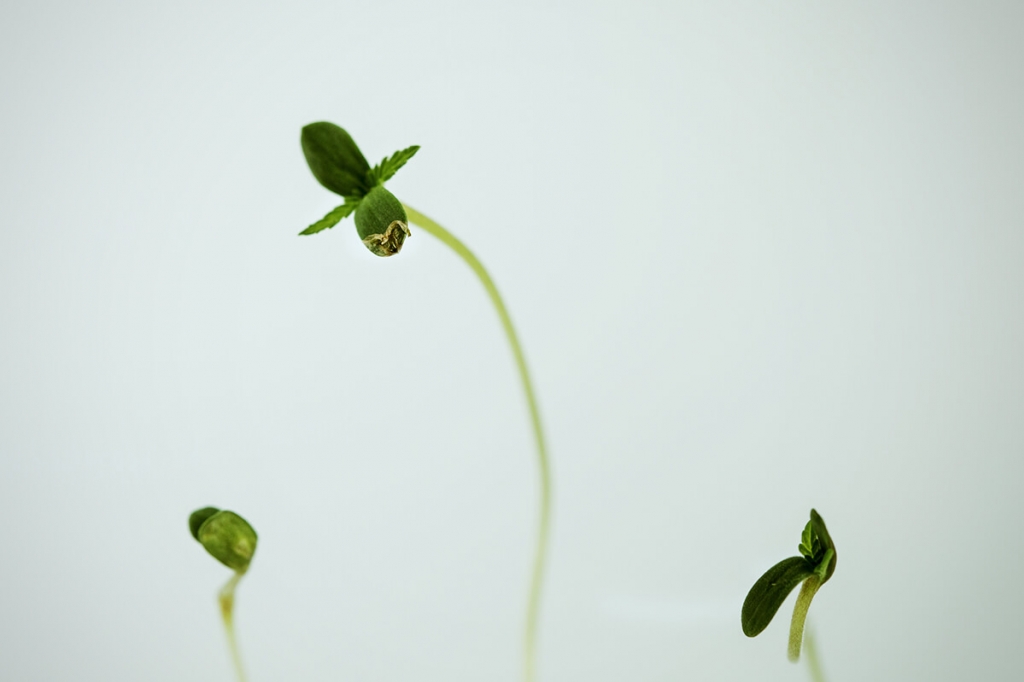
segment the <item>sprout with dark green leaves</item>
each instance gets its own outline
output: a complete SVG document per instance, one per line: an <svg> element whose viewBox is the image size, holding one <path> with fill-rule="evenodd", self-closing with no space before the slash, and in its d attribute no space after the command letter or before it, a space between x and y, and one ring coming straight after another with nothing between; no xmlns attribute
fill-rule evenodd
<svg viewBox="0 0 1024 682"><path fill-rule="evenodd" d="M304 127L301 136L302 148L311 172L323 186L344 198L344 203L299 234L313 234L332 227L354 212L357 232L370 251L379 256L390 256L398 253L409 234L410 221L437 238L454 251L475 273L488 295L497 313L511 348L525 396L532 425L540 477L540 487L537 538L527 605L523 651L523 675L526 682L534 680L537 629L550 523L551 475L539 411L523 352L508 312L493 281L480 261L463 243L438 223L400 201L383 186L418 150L415 145L398 152L371 168L351 136L343 129L331 123L317 122Z"/></svg>
<svg viewBox="0 0 1024 682"><path fill-rule="evenodd" d="M805 527L798 548L801 555L785 559L771 568L753 585L744 602L741 614L742 631L749 637L757 636L767 627L786 598L797 585L803 583L794 610L791 625L788 654L791 661L797 661L800 655L805 620L811 602L818 589L831 578L836 566L836 550L823 520L813 508L808 522Z"/></svg>
<svg viewBox="0 0 1024 682"><path fill-rule="evenodd" d="M257 546L257 534L250 524L234 512L220 510L214 507L206 507L191 513L189 520L189 527L192 535L214 558L235 572L219 593L219 601L231 654L239 680L244 682L245 675L234 631L233 620L234 593L238 583L248 569Z"/></svg>
<svg viewBox="0 0 1024 682"><path fill-rule="evenodd" d="M410 234L407 215L400 201L384 187L384 182L388 180L420 149L416 145L397 152L371 168L352 138L345 130L334 124L326 122L318 122L303 127L301 138L302 149L312 173L325 188L345 198L344 203L331 211L323 218L302 231L300 235L310 235L332 227L354 212L357 231L363 242L373 254L384 257L397 254Z"/></svg>

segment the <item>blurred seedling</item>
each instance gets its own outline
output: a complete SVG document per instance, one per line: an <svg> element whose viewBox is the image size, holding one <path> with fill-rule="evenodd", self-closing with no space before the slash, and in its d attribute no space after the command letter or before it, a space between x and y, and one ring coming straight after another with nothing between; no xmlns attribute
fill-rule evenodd
<svg viewBox="0 0 1024 682"><path fill-rule="evenodd" d="M789 594L797 585L802 584L792 616L788 649L788 656L791 661L799 661L806 617L812 600L819 588L831 578L836 566L836 549L822 518L813 508L810 512L810 519L804 528L798 548L800 555L782 560L760 577L750 590L742 606L741 621L743 632L749 637L757 636L767 627ZM815 663L812 672L818 669ZM820 676L820 670L814 676Z"/></svg>
<svg viewBox="0 0 1024 682"><path fill-rule="evenodd" d="M229 650L239 681L245 682L245 674L234 630L233 613L236 587L249 568L257 543L257 534L249 523L233 512L220 510L214 507L206 507L191 513L188 525L194 538L215 558L235 572L219 592L219 602L228 642Z"/></svg>
<svg viewBox="0 0 1024 682"><path fill-rule="evenodd" d="M383 186L420 148L412 146L397 152L371 167L351 136L336 124L318 121L303 127L300 144L314 177L327 189L343 197L345 201L299 234L310 235L331 228L353 213L357 233L368 249L377 256L387 257L397 254L411 234L409 223L414 223L452 249L476 274L493 304L512 350L526 399L532 424L540 476L540 489L537 537L527 607L523 649L523 675L527 682L535 678L536 634L550 520L551 492L551 476L539 411L525 359L511 319L492 279L475 255L458 239L435 221L401 202Z"/></svg>

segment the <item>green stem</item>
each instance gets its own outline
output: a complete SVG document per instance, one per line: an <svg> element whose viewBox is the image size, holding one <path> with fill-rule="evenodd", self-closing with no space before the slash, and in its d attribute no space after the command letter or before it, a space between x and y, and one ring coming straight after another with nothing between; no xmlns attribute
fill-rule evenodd
<svg viewBox="0 0 1024 682"><path fill-rule="evenodd" d="M812 600L821 583L816 574L811 576L804 581L798 596L792 617L788 651L789 660L795 662L799 660L806 616Z"/></svg>
<svg viewBox="0 0 1024 682"><path fill-rule="evenodd" d="M219 594L219 601L223 620L228 641L229 650L231 655L239 682L245 682L246 678L235 634L233 623L233 612L235 588L244 574L237 571L221 590Z"/></svg>
<svg viewBox="0 0 1024 682"><path fill-rule="evenodd" d="M813 682L825 682L825 677L822 670L818 656L817 651L815 638L813 634L813 629L808 629L804 641L804 649L806 653L810 675Z"/></svg>
<svg viewBox="0 0 1024 682"><path fill-rule="evenodd" d="M459 240L439 224L409 206L404 205L409 220L447 245L466 262L476 275L487 292L500 319L514 356L529 409L537 452L540 481L540 506L535 554L527 608L523 650L523 674L525 682L532 682L535 678L537 629L550 523L551 493L551 479L549 463L538 407L524 355L510 317L493 281L476 256Z"/></svg>

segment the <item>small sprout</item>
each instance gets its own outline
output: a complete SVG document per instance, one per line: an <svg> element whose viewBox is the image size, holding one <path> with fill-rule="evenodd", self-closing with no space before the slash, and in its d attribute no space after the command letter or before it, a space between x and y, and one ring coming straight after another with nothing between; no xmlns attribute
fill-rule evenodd
<svg viewBox="0 0 1024 682"><path fill-rule="evenodd" d="M326 188L344 197L345 202L334 209L323 218L302 231L300 235L310 235L332 227L354 212L358 235L369 250L376 255L385 257L397 254L410 234L407 215L401 202L383 186L418 150L419 146L412 146L397 152L371 168L351 136L339 126L326 122L308 124L302 129L301 142L306 160L316 179Z"/></svg>
<svg viewBox="0 0 1024 682"><path fill-rule="evenodd" d="M190 517L189 524L193 537L202 544L209 553L225 565L239 573L246 573L256 548L257 534L243 518L230 511L221 511L213 507L207 507L196 511Z"/></svg>
<svg viewBox="0 0 1024 682"><path fill-rule="evenodd" d="M220 608L228 640L229 648L239 681L245 682L245 674L233 627L233 611L235 588L248 569L257 546L257 534L250 524L233 512L220 510L214 507L206 507L197 510L190 515L189 526L191 534L212 556L235 572L219 593Z"/></svg>
<svg viewBox="0 0 1024 682"><path fill-rule="evenodd" d="M799 659L805 619L811 602L816 592L833 574L836 566L836 553L834 545L821 516L812 508L810 518L803 531L798 549L801 555L785 559L768 570L754 585L749 592L742 607L741 622L744 634L751 638L761 633L768 625L791 591L799 584L803 584L795 606L791 626L788 652L790 660L795 661Z"/></svg>

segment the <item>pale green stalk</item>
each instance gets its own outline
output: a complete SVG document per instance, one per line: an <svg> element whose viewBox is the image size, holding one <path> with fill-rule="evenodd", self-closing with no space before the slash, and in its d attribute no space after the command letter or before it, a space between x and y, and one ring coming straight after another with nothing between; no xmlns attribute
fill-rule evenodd
<svg viewBox="0 0 1024 682"><path fill-rule="evenodd" d="M788 650L789 660L795 662L799 659L805 621L810 604L821 583L818 575L814 574L807 578L803 583L797 599L792 618Z"/></svg>
<svg viewBox="0 0 1024 682"><path fill-rule="evenodd" d="M551 491L551 478L547 453L538 407L524 356L510 317L493 281L481 263L463 243L439 224L409 206L404 205L409 220L447 245L467 263L477 276L488 294L500 319L514 356L528 405L536 445L540 478L540 509L538 522L537 541L527 608L523 650L523 674L525 682L532 682L535 678L537 629L550 523Z"/></svg>
<svg viewBox="0 0 1024 682"><path fill-rule="evenodd" d="M816 641L813 634L813 629L808 629L805 636L804 643L808 666L811 678L813 682L826 682L819 660L816 647Z"/></svg>
<svg viewBox="0 0 1024 682"><path fill-rule="evenodd" d="M234 630L233 619L234 593L237 585L244 573L237 571L221 590L219 594L219 601L230 652L239 682L245 682L246 678Z"/></svg>

